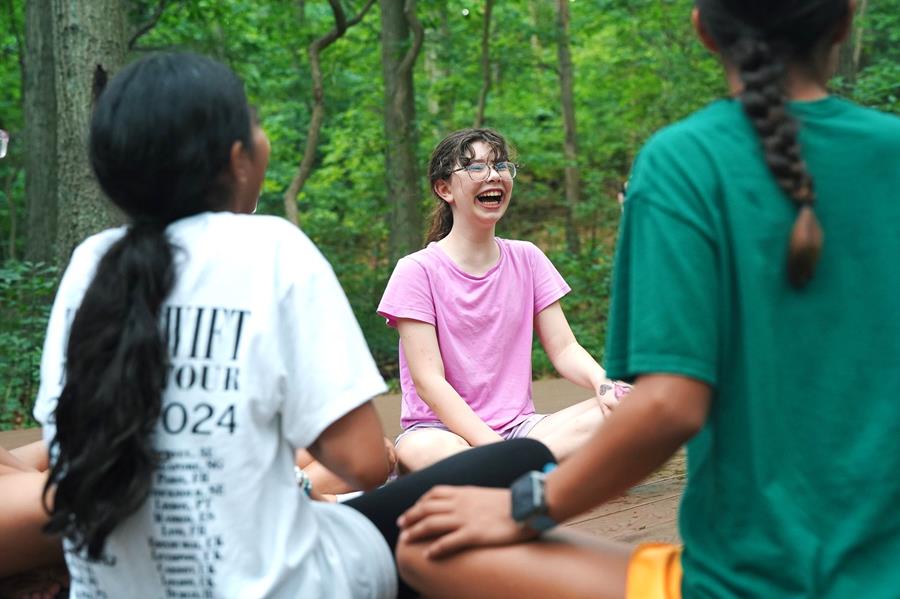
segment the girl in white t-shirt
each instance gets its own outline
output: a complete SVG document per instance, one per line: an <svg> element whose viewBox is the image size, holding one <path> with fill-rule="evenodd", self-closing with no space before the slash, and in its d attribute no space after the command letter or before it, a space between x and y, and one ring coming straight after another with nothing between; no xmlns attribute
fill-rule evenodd
<svg viewBox="0 0 900 599"><path fill-rule="evenodd" d="M430 187L437 201L425 248L398 261L377 310L400 335L399 359L403 400L401 423L404 429L396 443L401 469L416 470L468 448L511 438L532 437L547 444L559 460L565 459L589 438L630 387L607 379L604 369L578 343L561 308L560 299L571 290L544 254L534 244L495 237L495 228L511 202L516 169L505 138L490 129L463 129L448 136L434 149L429 168ZM595 396L550 415L536 414L531 395L531 348L535 331L555 368L565 378L593 392Z"/></svg>
<svg viewBox="0 0 900 599"><path fill-rule="evenodd" d="M348 303L328 263L303 233L282 219L253 215L269 157L269 142L250 112L240 80L225 66L196 54L157 54L123 68L100 96L92 114L89 159L103 192L129 217L130 225L97 233L74 249L52 309L41 364L41 384L35 407L51 457L42 499L50 515L43 531L62 537L73 597L175 596L234 597L393 597L399 584L391 552L397 540L397 517L435 483L507 486L517 475L553 460L547 448L536 442L502 443L444 463L341 504L313 501L294 478L294 452L305 447L316 460L355 488L372 489L385 482L391 467L371 398L386 390Z"/></svg>

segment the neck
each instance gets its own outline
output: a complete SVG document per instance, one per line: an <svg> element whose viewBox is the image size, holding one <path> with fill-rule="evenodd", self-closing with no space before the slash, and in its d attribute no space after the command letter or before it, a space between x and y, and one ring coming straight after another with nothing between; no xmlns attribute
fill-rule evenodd
<svg viewBox="0 0 900 599"><path fill-rule="evenodd" d="M447 236L438 242L441 247L462 269L470 274L479 275L484 273L496 264L500 256L500 251L494 236L494 227L482 230L468 230L464 231L455 226Z"/></svg>
<svg viewBox="0 0 900 599"><path fill-rule="evenodd" d="M821 77L811 74L809 69L799 67L791 64L787 69L785 80L785 94L789 100L802 101L812 101L824 98L829 95L825 80ZM725 70L730 95L734 97L741 93L744 87L737 69L726 63Z"/></svg>

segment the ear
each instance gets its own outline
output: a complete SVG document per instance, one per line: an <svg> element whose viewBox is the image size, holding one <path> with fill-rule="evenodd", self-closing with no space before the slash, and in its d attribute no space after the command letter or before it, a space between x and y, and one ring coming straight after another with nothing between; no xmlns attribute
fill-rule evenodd
<svg viewBox="0 0 900 599"><path fill-rule="evenodd" d="M834 44L840 44L848 39L852 30L852 24L857 5L856 4L856 0L848 0L848 11L846 15L839 24L835 32L832 42Z"/></svg>
<svg viewBox="0 0 900 599"><path fill-rule="evenodd" d="M433 190L436 195L449 204L452 204L454 199L451 186L448 180L444 179L440 179L433 184Z"/></svg>
<svg viewBox="0 0 900 599"><path fill-rule="evenodd" d="M237 187L239 187L246 183L251 167L249 154L244 147L242 141L235 141L231 147L230 153L229 170Z"/></svg>
<svg viewBox="0 0 900 599"><path fill-rule="evenodd" d="M691 21L697 35L703 45L711 52L718 54L719 52L719 48L713 39L705 29L702 22L698 7L693 7L691 14Z"/></svg>

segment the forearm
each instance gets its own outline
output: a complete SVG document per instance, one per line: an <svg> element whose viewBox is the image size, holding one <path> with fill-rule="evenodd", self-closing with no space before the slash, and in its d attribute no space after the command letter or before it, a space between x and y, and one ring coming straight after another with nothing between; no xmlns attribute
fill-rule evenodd
<svg viewBox="0 0 900 599"><path fill-rule="evenodd" d="M708 406L708 395L699 407L687 404L681 397L666 397L665 392L638 384L629 396L583 448L550 474L547 480L547 496L551 517L558 521L563 521L621 494L653 472L702 426Z"/></svg>
<svg viewBox="0 0 900 599"><path fill-rule="evenodd" d="M573 383L591 391L596 391L607 379L606 372L592 356L576 341L572 341L556 355L551 357L551 361L558 373L563 377Z"/></svg>
<svg viewBox="0 0 900 599"><path fill-rule="evenodd" d="M49 466L49 452L46 444L42 439L23 446L15 447L9 452L16 458L17 458L27 466L29 470L46 471Z"/></svg>
<svg viewBox="0 0 900 599"><path fill-rule="evenodd" d="M371 402L367 402L348 413L328 427L307 450L318 463L354 488L364 490L371 489L383 483L389 475L391 468L390 460L383 442L383 433L380 421Z"/></svg>
<svg viewBox="0 0 900 599"><path fill-rule="evenodd" d="M477 446L502 440L499 434L492 430L474 411L447 381L442 377L434 377L433 380L416 384L416 389L419 396L435 413L444 425L452 432L460 436L473 446Z"/></svg>
<svg viewBox="0 0 900 599"><path fill-rule="evenodd" d="M37 470L17 457L12 453L4 448L0 447L0 467L2 467L0 473L23 472L32 472Z"/></svg>

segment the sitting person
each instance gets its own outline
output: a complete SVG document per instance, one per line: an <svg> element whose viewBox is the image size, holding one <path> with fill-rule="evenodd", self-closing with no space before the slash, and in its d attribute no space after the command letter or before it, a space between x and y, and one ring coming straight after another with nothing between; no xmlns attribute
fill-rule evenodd
<svg viewBox="0 0 900 599"><path fill-rule="evenodd" d="M401 470L417 470L464 449L511 438L530 437L543 441L562 461L585 442L629 388L608 379L602 367L576 341L559 300L571 290L545 255L534 244L495 237L495 229L511 202L516 169L505 138L490 129L464 129L448 136L434 149L429 166L430 187L437 201L427 239L427 247L398 261L377 310L392 327L398 328L403 430L396 443ZM552 364L563 377L592 392L595 396L553 414L536 414L531 395L531 350L535 330Z"/></svg>
<svg viewBox="0 0 900 599"><path fill-rule="evenodd" d="M339 476L326 468L314 458L312 454L306 449L298 449L295 453L295 465L302 473L298 472L298 476L308 478L315 499L332 502L344 500L361 492L355 488ZM395 473L397 465L397 458L393 441L385 436L383 440L387 455L390 473Z"/></svg>
<svg viewBox="0 0 900 599"><path fill-rule="evenodd" d="M436 488L403 517L398 557L405 577L428 597L506 598L576 597L646 599L687 597L794 598L897 597L900 593L900 493L898 435L900 424L900 321L898 317L900 236L900 119L829 95L826 85L851 21L853 0L698 0L692 18L703 44L720 55L733 98L719 100L653 136L635 160L618 241L606 359L611 375L637 378L633 392L582 450L547 476L532 472L507 490ZM666 544L587 546L565 542L515 544L622 493L667 460L687 440L688 478L678 518L684 548Z"/></svg>
<svg viewBox="0 0 900 599"><path fill-rule="evenodd" d="M226 66L196 54L151 54L123 69L100 95L91 118L89 159L103 192L129 217L129 225L96 234L77 247L62 279L51 313L41 366L41 384L35 408L50 455L49 474L31 474L29 510L39 505L40 487L48 512L44 532L62 537L73 597L168 597L188 589L203 597L389 597L410 592L399 582L391 552L398 536L397 517L435 483L506 486L519 474L552 461L550 450L533 440L491 446L470 457L464 455L341 504L311 501L308 480L298 486L293 468L296 449L304 448L323 466L357 489L373 489L385 481L391 469L382 429L370 399L386 390L349 305L328 263L302 232L279 217L253 216L271 148L264 132L251 114L240 79ZM45 557L55 557L52 537Z"/></svg>

